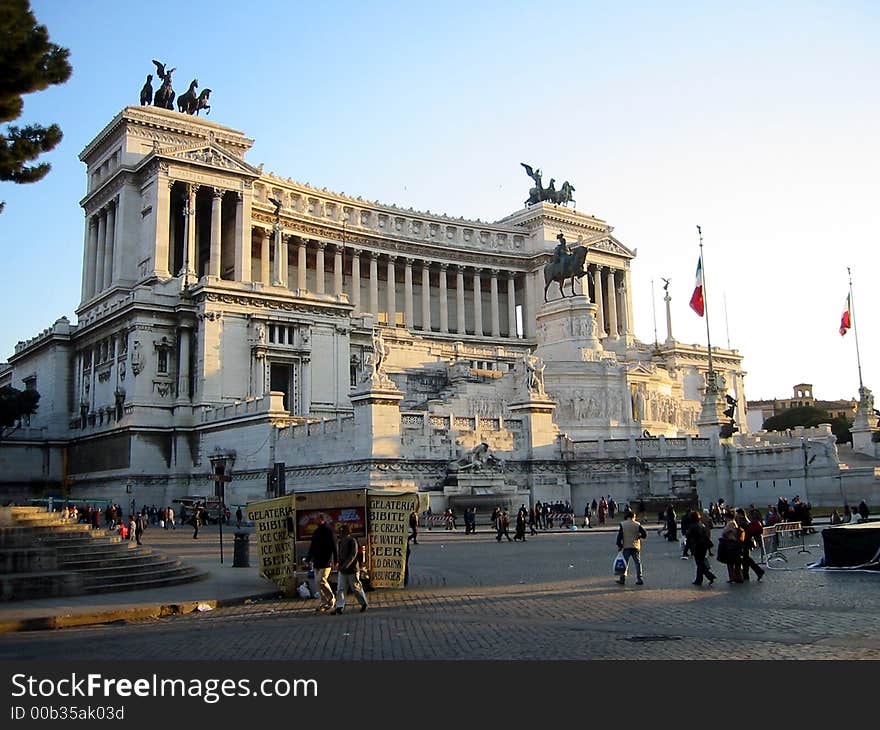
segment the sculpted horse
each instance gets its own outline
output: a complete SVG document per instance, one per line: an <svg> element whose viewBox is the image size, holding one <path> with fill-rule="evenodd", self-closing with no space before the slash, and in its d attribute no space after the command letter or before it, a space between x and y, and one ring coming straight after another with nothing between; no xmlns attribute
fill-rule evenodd
<svg viewBox="0 0 880 730"><path fill-rule="evenodd" d="M568 181L565 181L560 190L548 190L548 195L547 200L552 203L565 205L569 202L573 202L574 201L572 193L576 190Z"/></svg>
<svg viewBox="0 0 880 730"><path fill-rule="evenodd" d="M547 293L551 282L558 282L562 297L566 297L564 290L565 279L571 279L571 296L575 296L574 285L574 279L585 275L584 265L587 254L587 247L579 246L570 254L561 254L558 261L550 261L544 267L545 288L544 293L544 301L548 302Z"/></svg>
<svg viewBox="0 0 880 730"><path fill-rule="evenodd" d="M195 102L193 110L191 113L197 115L201 109L206 109L206 116L210 111L211 106L207 103L209 99L212 90L209 88L205 88L199 95Z"/></svg>
<svg viewBox="0 0 880 730"><path fill-rule="evenodd" d="M195 90L198 86L198 82L197 79L193 79L189 85L189 89L178 97L177 104L180 113L194 114L194 108L197 98Z"/></svg>

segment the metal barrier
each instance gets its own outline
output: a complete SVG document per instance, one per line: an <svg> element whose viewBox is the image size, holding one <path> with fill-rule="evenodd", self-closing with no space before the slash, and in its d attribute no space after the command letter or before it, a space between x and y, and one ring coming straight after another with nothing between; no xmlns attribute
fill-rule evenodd
<svg viewBox="0 0 880 730"><path fill-rule="evenodd" d="M811 554L805 543L805 535L813 530L803 527L800 522L781 522L774 525L763 528L761 551L761 563L770 566L771 561L780 562L789 562L783 551L797 550L799 554Z"/></svg>

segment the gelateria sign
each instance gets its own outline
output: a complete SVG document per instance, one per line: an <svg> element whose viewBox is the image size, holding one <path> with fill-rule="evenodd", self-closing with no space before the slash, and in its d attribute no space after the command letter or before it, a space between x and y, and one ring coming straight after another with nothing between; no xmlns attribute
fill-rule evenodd
<svg viewBox="0 0 880 730"><path fill-rule="evenodd" d="M411 511L419 507L419 494L381 494L369 493L368 498L368 527L370 583L372 587L399 587L403 585L406 562L406 553L409 518Z"/></svg>
<svg viewBox="0 0 880 730"><path fill-rule="evenodd" d="M249 503L247 507L247 520L253 521L259 554L260 575L275 583L279 588L286 589L293 580L296 566L295 557L294 504L292 494L265 501Z"/></svg>

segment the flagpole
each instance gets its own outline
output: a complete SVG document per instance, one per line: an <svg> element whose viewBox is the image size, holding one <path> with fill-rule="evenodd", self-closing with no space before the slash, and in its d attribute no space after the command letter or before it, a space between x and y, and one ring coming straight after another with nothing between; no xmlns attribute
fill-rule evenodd
<svg viewBox="0 0 880 730"><path fill-rule="evenodd" d="M852 321L852 327L854 332L856 348L860 396L863 389L862 373L860 359L859 346L855 313L854 300L852 288L851 271L849 267L847 267L849 282L850 309Z"/></svg>
<svg viewBox="0 0 880 730"><path fill-rule="evenodd" d="M702 280L704 309L706 322L707 337L708 359L709 384L713 389L717 387L717 382L715 378L712 359L712 353L709 324L708 292L705 261L703 255L703 244L701 227L696 225L699 236L700 258L702 269Z"/></svg>

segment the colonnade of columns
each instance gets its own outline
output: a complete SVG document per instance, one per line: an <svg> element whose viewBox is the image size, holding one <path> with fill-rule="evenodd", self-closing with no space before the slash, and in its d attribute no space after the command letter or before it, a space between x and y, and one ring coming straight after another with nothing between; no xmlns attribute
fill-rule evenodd
<svg viewBox="0 0 880 730"><path fill-rule="evenodd" d="M258 227L253 234L259 248L260 280L266 284L317 294L348 295L355 311L372 313L377 320L393 326L399 324L411 330L449 334L470 334L481 337L517 338L517 295L524 283L523 272L451 264L344 246L340 243L310 240L285 234L276 227L272 232ZM289 247L296 248L295 265L289 262ZM488 280L488 302L484 302L484 292ZM454 320L450 322L450 306L454 307Z"/></svg>
<svg viewBox="0 0 880 730"><path fill-rule="evenodd" d="M117 261L121 255L117 242L119 238L117 230L117 213L119 202L118 195L87 218L82 281L82 297L85 301L110 287L117 277L116 269Z"/></svg>
<svg viewBox="0 0 880 730"><path fill-rule="evenodd" d="M623 336L630 336L633 332L631 282L629 269L616 269L612 267L595 264L588 264L587 273L581 280L582 291L597 307L596 319L599 336L617 339Z"/></svg>

